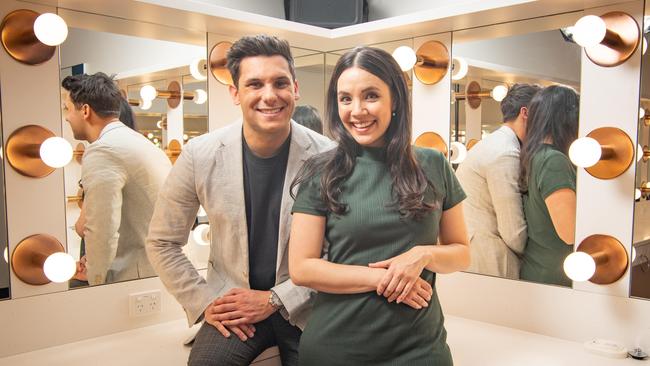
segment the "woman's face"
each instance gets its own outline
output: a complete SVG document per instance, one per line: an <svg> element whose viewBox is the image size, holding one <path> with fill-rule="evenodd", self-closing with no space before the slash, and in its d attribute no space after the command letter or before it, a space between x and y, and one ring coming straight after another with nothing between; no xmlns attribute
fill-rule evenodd
<svg viewBox="0 0 650 366"><path fill-rule="evenodd" d="M341 74L337 82L337 96L339 116L344 126L357 142L363 146L378 147L386 145L384 136L391 122L392 108L392 100L388 85L378 77L358 67L351 67Z"/></svg>

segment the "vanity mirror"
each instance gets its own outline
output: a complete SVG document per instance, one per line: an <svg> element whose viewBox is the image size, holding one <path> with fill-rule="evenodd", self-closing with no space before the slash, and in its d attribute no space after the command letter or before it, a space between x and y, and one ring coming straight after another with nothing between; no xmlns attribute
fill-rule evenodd
<svg viewBox="0 0 650 366"><path fill-rule="evenodd" d="M3 254L0 258L0 300L10 298L9 257L7 242L8 239L7 234L5 194L4 183L4 162L1 161L4 160L4 149L0 148L0 173L0 250ZM2 116L0 111L0 127L2 122Z"/></svg>
<svg viewBox="0 0 650 366"><path fill-rule="evenodd" d="M579 13L555 16L454 32L452 51L453 58L451 120L451 161L456 167L456 174L468 196L464 203L465 216L471 241L472 263L469 271L494 276L567 286L572 286L562 267L563 259L572 252L574 239L576 170L567 157L569 144L577 138L581 50L565 29L579 19ZM520 159L525 156L524 161L525 181L519 181L522 165Z"/></svg>
<svg viewBox="0 0 650 366"><path fill-rule="evenodd" d="M61 46L61 80L70 75L104 73L112 77L131 109L133 122L129 127L146 137L141 143L154 145L163 150L173 162L187 140L208 131L207 78L205 59L207 54L205 33L185 31L129 21L68 11L61 13L70 26L68 38ZM127 200L138 190L142 196L149 190L148 185L123 189L121 205L114 205L115 199L110 200L110 206L93 208L94 212L114 209L113 216L117 215L119 226L116 235L121 242L130 236L129 242L142 242L142 245L132 246L129 253L122 252L124 247L113 248L107 258L113 257L106 280L89 279L92 285L142 278L154 275L144 252L144 238L152 207L125 213L122 208L128 206ZM83 159L65 167L65 188L67 197L66 214L68 226L68 252L83 264L85 254L94 249L104 251L108 243L83 243L84 221L79 219L88 209L82 200L84 191L80 188ZM189 244L183 249L197 268L206 268L207 248L190 235ZM155 165L142 170L164 178L171 164L163 153L157 153L158 158L149 161ZM64 110L62 114L64 135L78 151L88 148L88 141L75 140ZM85 286L88 278L79 272L70 283L71 287ZM120 119L128 125L128 114L122 111ZM153 96L142 92L143 88L153 89ZM62 90L62 102L68 97L67 91Z"/></svg>
<svg viewBox="0 0 650 366"><path fill-rule="evenodd" d="M640 93L640 110L638 126L638 138L636 168L634 218L632 261L630 267L631 274L630 287L630 296L650 299L650 227L648 223L650 219L650 183L650 163L648 159L650 152L650 52L646 52L650 23L650 4L646 3L643 30L643 46Z"/></svg>

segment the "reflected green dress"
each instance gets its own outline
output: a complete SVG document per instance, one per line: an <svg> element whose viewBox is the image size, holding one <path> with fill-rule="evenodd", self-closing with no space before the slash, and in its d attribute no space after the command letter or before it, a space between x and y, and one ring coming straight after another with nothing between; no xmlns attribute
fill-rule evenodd
<svg viewBox="0 0 650 366"><path fill-rule="evenodd" d="M385 163L385 148L361 148L353 173L342 185L340 201L348 205L348 211L340 216L328 212L320 196L320 175L302 184L292 211L327 217L326 238L329 243L329 261L336 263L363 266L401 254L416 245L436 243L442 211L451 208L464 199L465 195L443 155L434 150L415 148L417 160L437 190L437 208L420 221L403 219L398 212L391 192L392 178ZM318 293L313 310L301 338L299 352L299 364L303 366L372 365L427 365L446 366L454 364L446 340L442 311L434 286L434 292L428 308L416 310L404 304L390 303L374 291L360 294L338 294ZM425 270L421 276L435 286L435 274ZM426 196L427 203L433 201L433 194L430 190Z"/></svg>
<svg viewBox="0 0 650 366"><path fill-rule="evenodd" d="M563 262L566 257L573 252L573 245L567 245L558 235L554 227L547 207L544 200L557 190L566 188L576 191L576 171L568 157L551 145L545 144L539 152L532 159L528 182L528 191L523 197L524 212L527 222L527 231L528 237L520 271L520 278L529 281L566 286L571 286L571 281L563 271Z"/></svg>

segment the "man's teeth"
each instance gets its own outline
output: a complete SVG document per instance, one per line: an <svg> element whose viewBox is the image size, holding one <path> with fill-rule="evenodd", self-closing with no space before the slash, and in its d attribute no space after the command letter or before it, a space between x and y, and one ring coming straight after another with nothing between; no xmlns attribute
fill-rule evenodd
<svg viewBox="0 0 650 366"><path fill-rule="evenodd" d="M357 128L365 128L371 125L375 121L369 121L365 122L361 122L353 123L354 127Z"/></svg>
<svg viewBox="0 0 650 366"><path fill-rule="evenodd" d="M283 108L277 108L273 109L259 109L261 113L272 114L277 113Z"/></svg>

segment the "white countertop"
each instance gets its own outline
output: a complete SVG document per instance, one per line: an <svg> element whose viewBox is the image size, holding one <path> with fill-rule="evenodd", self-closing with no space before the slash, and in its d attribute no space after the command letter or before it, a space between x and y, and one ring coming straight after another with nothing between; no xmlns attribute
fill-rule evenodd
<svg viewBox="0 0 650 366"><path fill-rule="evenodd" d="M588 353L583 348L582 344L457 317L447 316L446 321L448 340L456 366L562 366L587 365L591 366L628 365L650 365L650 360L640 361L630 359L612 359ZM0 366L19 366L36 365L63 366L90 365L94 366L167 365L186 365L189 349L181 344L191 333L184 320L174 321L45 349L12 356L0 359Z"/></svg>

